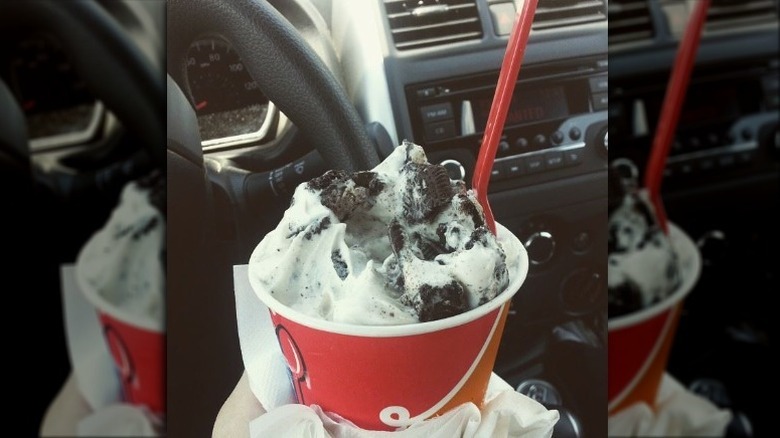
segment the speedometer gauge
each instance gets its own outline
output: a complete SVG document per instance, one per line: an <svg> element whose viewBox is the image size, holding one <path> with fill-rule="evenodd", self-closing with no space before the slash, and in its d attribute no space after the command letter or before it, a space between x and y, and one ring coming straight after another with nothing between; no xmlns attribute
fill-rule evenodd
<svg viewBox="0 0 780 438"><path fill-rule="evenodd" d="M198 120L203 147L207 149L243 144L259 140L265 137L276 112L274 107L259 89L256 82L251 78L239 56L228 42L218 37L197 40L190 47L187 60L187 72L190 91Z"/></svg>
<svg viewBox="0 0 780 438"><path fill-rule="evenodd" d="M25 35L17 40L9 47L8 80L25 114L31 150L36 151L56 147L85 143L95 135L103 113L103 106L90 94L85 80L78 75L63 49L55 38L45 34L34 33Z"/></svg>

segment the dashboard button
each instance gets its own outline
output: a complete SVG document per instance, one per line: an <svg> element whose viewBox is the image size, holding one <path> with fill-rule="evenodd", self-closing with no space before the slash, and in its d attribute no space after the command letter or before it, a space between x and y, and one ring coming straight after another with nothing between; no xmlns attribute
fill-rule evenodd
<svg viewBox="0 0 780 438"><path fill-rule="evenodd" d="M562 152L546 152L545 155L545 164L547 169L562 167L564 164L564 160Z"/></svg>
<svg viewBox="0 0 780 438"><path fill-rule="evenodd" d="M456 133L454 121L450 120L442 122L430 123L425 125L425 136L428 141L432 141L441 140L454 137Z"/></svg>
<svg viewBox="0 0 780 438"><path fill-rule="evenodd" d="M580 149L576 149L572 150L563 151L564 161L566 164L573 165L581 163L583 159L582 153Z"/></svg>
<svg viewBox="0 0 780 438"><path fill-rule="evenodd" d="M544 169L545 165L545 161L543 156L539 155L530 156L525 158L525 170L529 173L539 172Z"/></svg>
<svg viewBox="0 0 780 438"><path fill-rule="evenodd" d="M582 135L581 130L577 127L572 127L569 131L569 138L576 141L576 140L580 139L581 135Z"/></svg>
<svg viewBox="0 0 780 438"><path fill-rule="evenodd" d="M553 144L558 145L562 143L564 139L564 135L562 132L558 131L554 131L550 137Z"/></svg>
<svg viewBox="0 0 780 438"><path fill-rule="evenodd" d="M451 103L447 102L443 103L425 106L420 108L420 112L424 123L442 120L449 119L453 117L453 112Z"/></svg>
<svg viewBox="0 0 780 438"><path fill-rule="evenodd" d="M522 158L514 158L504 162L504 165L506 172L508 178L513 178L522 174L523 172L523 162Z"/></svg>

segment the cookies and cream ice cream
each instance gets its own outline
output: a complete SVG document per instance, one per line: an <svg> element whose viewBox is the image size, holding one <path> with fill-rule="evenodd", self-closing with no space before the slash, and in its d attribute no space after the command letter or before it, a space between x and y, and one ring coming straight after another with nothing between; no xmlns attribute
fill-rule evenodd
<svg viewBox="0 0 780 438"><path fill-rule="evenodd" d="M373 170L353 173L330 171L297 187L290 206L276 228L266 235L253 252L249 264L249 275L284 305L308 315L330 321L370 325L404 324L434 320L462 313L492 299L506 288L510 274L506 266L517 267L518 249L504 246L486 229L483 211L472 192L460 181L451 180L443 167L429 163L421 146L405 142Z"/></svg>
<svg viewBox="0 0 780 438"><path fill-rule="evenodd" d="M638 187L635 177L621 176L615 168L609 168L609 177L608 264L608 312L610 318L627 314L650 306L662 300L673 293L678 287L681 281L678 259L671 241L659 225L654 209L646 191Z"/></svg>
<svg viewBox="0 0 780 438"><path fill-rule="evenodd" d="M76 265L77 274L84 286L89 288L110 306L147 326L163 328L165 309L165 192L163 175L154 173L144 178L128 183L122 190L118 204L103 227L92 235L79 254Z"/></svg>

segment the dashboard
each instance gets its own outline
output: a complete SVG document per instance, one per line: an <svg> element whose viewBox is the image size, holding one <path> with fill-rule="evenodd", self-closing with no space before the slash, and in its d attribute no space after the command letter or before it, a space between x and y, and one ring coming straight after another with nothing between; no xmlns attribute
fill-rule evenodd
<svg viewBox="0 0 780 438"><path fill-rule="evenodd" d="M262 141L268 134L277 113L275 106L265 97L245 68L240 56L226 39L216 36L202 38L192 43L187 60L187 79L192 100L197 115L203 149L210 150Z"/></svg>
<svg viewBox="0 0 780 438"><path fill-rule="evenodd" d="M770 380L777 363L771 351L778 336L776 318L768 298L778 287L776 257L754 257L747 254L766 254L779 243L776 228L780 186L779 35L780 2L775 0L711 1L695 63L665 171L661 189L667 215L696 241L703 257L703 272L685 303L669 361L668 372L689 389L709 399L718 406L731 409L735 417L725 435L731 437L764 436L774 429L774 411L757 400L755 390ZM667 0L611 0L610 5L609 61L609 98L610 162L632 162L642 178L679 37L692 8L690 2Z"/></svg>
<svg viewBox="0 0 780 438"><path fill-rule="evenodd" d="M32 150L37 151L50 148L85 143L96 135L97 129L104 116L104 109L88 90L85 82L75 71L66 54L53 36L38 31L30 31L20 34L14 34L14 38L3 38L4 42L0 48L0 58L3 64L0 68L0 74L6 81L20 103L28 123L28 132Z"/></svg>
<svg viewBox="0 0 780 438"><path fill-rule="evenodd" d="M79 150L86 146L95 146L102 144L116 126L114 118L99 100L95 98L87 83L74 66L69 54L55 36L44 29L21 23L11 23L0 28L0 77L6 82L22 108L26 120L31 152L38 158L52 151ZM139 48L156 67L162 63L163 41L160 29L165 2L144 2L100 1L100 5L123 27Z"/></svg>

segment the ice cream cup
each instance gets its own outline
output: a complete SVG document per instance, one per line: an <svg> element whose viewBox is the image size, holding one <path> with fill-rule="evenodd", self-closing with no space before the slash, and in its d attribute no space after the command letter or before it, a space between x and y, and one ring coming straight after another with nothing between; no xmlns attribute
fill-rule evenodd
<svg viewBox="0 0 780 438"><path fill-rule="evenodd" d="M655 406L656 395L668 362L669 353L673 342L685 298L690 292L698 280L701 269L701 257L697 247L688 235L675 225L670 223L669 227L672 244L678 256L682 274L682 282L671 295L661 302L640 311L609 319L608 325L608 410L610 415L637 403L644 403L651 407Z"/></svg>
<svg viewBox="0 0 780 438"><path fill-rule="evenodd" d="M152 318L136 314L109 301L91 286L77 267L76 276L79 286L87 300L95 307L102 331L115 366L122 391L123 401L147 409L157 424L165 421L165 361L166 337L163 323Z"/></svg>
<svg viewBox="0 0 780 438"><path fill-rule="evenodd" d="M517 246L519 255L516 273L505 290L488 303L464 313L439 320L415 324L383 326L364 326L326 321L302 314L280 303L250 275L250 283L257 296L269 309L279 343L288 366L298 402L307 405L318 405L326 411L335 413L353 422L356 426L370 430L395 430L437 415L466 402L482 405L512 298L524 282L528 269L527 253L517 238L505 228L497 224L499 241L504 245Z"/></svg>

